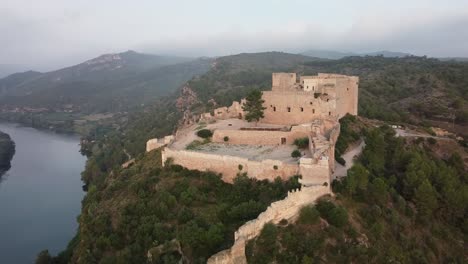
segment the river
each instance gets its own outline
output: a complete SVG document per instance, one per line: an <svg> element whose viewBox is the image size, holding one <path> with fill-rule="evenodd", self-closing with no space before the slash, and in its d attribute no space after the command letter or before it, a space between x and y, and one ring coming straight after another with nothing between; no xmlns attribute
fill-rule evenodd
<svg viewBox="0 0 468 264"><path fill-rule="evenodd" d="M80 174L84 167L86 158L79 153L79 136L57 134L52 132L42 131L9 123L0 123L0 130L9 134L16 145L16 151L11 163L11 169L2 176L0 182L0 263L10 264L34 263L37 253L44 249L48 249L51 254L56 254L65 248L76 232L78 226L77 219L81 209L81 201L84 195Z"/></svg>

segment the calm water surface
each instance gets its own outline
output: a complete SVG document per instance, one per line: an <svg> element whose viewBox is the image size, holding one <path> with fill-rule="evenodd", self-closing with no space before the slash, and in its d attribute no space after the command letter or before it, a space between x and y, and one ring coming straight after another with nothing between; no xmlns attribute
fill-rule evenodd
<svg viewBox="0 0 468 264"><path fill-rule="evenodd" d="M11 169L2 176L0 182L0 263L20 263L33 263L38 252L47 248L53 255L66 248L67 244L74 235L78 226L76 218L80 214L81 201L84 195L80 174L84 167L86 158L79 153L79 136L62 135L38 130L9 123L0 123L0 130L9 134L16 144L16 152L13 158Z"/></svg>

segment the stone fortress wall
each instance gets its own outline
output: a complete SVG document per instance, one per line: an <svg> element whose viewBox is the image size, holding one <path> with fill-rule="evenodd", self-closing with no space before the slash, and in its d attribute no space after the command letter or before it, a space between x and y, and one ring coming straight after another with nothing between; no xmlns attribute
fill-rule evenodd
<svg viewBox="0 0 468 264"><path fill-rule="evenodd" d="M235 238L233 246L210 257L207 262L209 264L232 264L247 263L245 252L245 246L248 240L252 239L259 235L264 225L271 222L276 224L285 219L289 221L294 220L302 207L313 203L320 197L331 193L329 187L323 186L311 186L309 187L304 187L300 190L290 191L285 199L272 203L268 208L255 219L247 222L238 229L235 233Z"/></svg>
<svg viewBox="0 0 468 264"><path fill-rule="evenodd" d="M289 192L285 199L271 204L266 211L259 215L257 219L247 222L236 231L234 244L230 249L217 253L207 261L211 264L219 264L246 263L245 252L245 243L258 235L265 224L269 222L277 223L283 219L293 220L303 206L313 203L321 196L330 194L330 180L335 164L334 150L340 129L338 120L347 113L357 116L358 89L359 77L320 73L316 76L303 76L298 79L295 73L272 73L272 90L263 92L265 115L261 122L270 126L279 125L275 130L270 127L242 129L215 129L212 139L213 142L227 144L264 145L275 145L292 144L296 138L309 137L309 156L301 157L297 163L268 159L258 161L236 156L213 154L170 148L171 142L178 139L171 136L147 141L147 151L166 145L162 153L163 165L169 158L175 163L191 169L221 173L223 181L230 182L241 172L260 180L267 179L272 180L278 176L287 179L297 174L302 176L301 182L302 188L294 192ZM229 107L216 108L213 113L205 113L200 116L200 121L211 122L222 119L243 118L245 114L242 109L243 101L234 103ZM225 141L226 136L229 140Z"/></svg>
<svg viewBox="0 0 468 264"><path fill-rule="evenodd" d="M225 155L221 155L184 150L174 150L169 148L165 148L162 153L162 159L163 165L170 158L174 163L190 169L204 171L211 171L222 174L222 180L231 184L238 173L247 173L248 176L253 177L259 180L274 180L277 176L285 180L289 179L290 177L299 173L299 165L297 164L286 163L278 160L269 160L255 161L245 158Z"/></svg>
<svg viewBox="0 0 468 264"><path fill-rule="evenodd" d="M308 137L309 134L313 132L310 124L305 124L289 127L287 126L277 131L273 130L223 130L221 129L215 130L212 139L213 142L232 144L262 145L276 145L293 144L295 139L300 138ZM225 137L229 137L227 141L224 140Z"/></svg>
<svg viewBox="0 0 468 264"><path fill-rule="evenodd" d="M336 120L349 113L353 115L357 115L358 87L359 77L334 74L328 74L320 73L316 76L301 76L299 83L291 81L296 79L296 75L288 73L274 73L272 81L273 85L272 90L263 92L264 106L266 108L264 112L265 118L261 122L276 124L301 124L310 122L316 119L327 119Z"/></svg>

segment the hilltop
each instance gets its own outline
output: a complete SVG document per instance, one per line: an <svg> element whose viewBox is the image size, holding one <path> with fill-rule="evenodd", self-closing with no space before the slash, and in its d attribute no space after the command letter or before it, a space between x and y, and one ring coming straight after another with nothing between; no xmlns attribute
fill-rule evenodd
<svg viewBox="0 0 468 264"><path fill-rule="evenodd" d="M264 53L249 56L246 54L219 58L216 65L205 74L190 81L187 86L195 93L199 102L190 104L189 108L197 108L196 111L210 111L213 107L213 103L220 105L228 105L231 101L238 100L249 90L255 88L265 90L272 85L267 70L296 72L301 75L312 75L321 72L331 72L341 74L360 76L359 115L371 118L397 122L407 122L425 125L433 124L462 133L468 121L468 78L465 74L468 70L468 63L449 61L443 61L421 57L387 58L379 56L371 57L348 57L338 60L326 60L308 57L301 61L297 59L297 55L289 54L281 54L281 56L289 58L283 66L268 63L268 56L275 56L271 53ZM253 57L259 58L263 63L251 64ZM247 66L245 70L241 70L243 65ZM452 123L459 125L454 127Z"/></svg>
<svg viewBox="0 0 468 264"><path fill-rule="evenodd" d="M147 102L162 95L166 95L196 74L204 73L209 67L210 61L206 59L193 59L176 57L160 56L138 53L133 50L121 53L113 54L106 54L73 66L46 73L42 73L30 71L11 75L0 80L0 101L4 109L9 109L21 107L36 108L42 108L52 111L68 110L86 113L126 110L137 105Z"/></svg>
<svg viewBox="0 0 468 264"><path fill-rule="evenodd" d="M128 51L123 53L103 55L74 66L50 72L42 73L30 71L11 75L0 80L0 104L1 118L24 123L37 127L52 128L56 130L73 131L79 130L77 127L96 119L97 114L106 114L110 116L116 113L131 111L149 103L162 96L168 95L194 76L206 72L211 66L211 59L193 59L142 54L132 51Z"/></svg>
<svg viewBox="0 0 468 264"><path fill-rule="evenodd" d="M408 56L412 56L412 54L403 52L385 51L386 50L380 51L363 53L345 52L330 50L308 50L301 53L300 54L308 56L320 58L325 59L329 59L336 60L351 56L381 56L391 58L400 58Z"/></svg>
<svg viewBox="0 0 468 264"><path fill-rule="evenodd" d="M467 63L443 62L422 57L393 58L375 57L350 57L338 60L326 60L293 54L272 52L256 54L242 54L217 58L210 62L205 73L193 77L154 102L127 113L118 114L98 122L84 135L81 151L89 157L82 177L88 189L79 221L80 228L66 251L59 256L60 263L74 262L81 263L104 261L114 262L118 259L145 261L149 250L168 262L180 259L179 246L170 242L175 238L180 240L182 253L196 262L201 262L214 253L231 245L234 229L246 221L255 218L270 202L281 199L294 184L277 182L269 183L246 182L240 179L237 186L225 186L216 175L187 170L177 166L161 167L159 150L145 155L145 143L148 139L171 134L178 125L192 114L207 112L242 98L253 88L264 90L271 88L271 71L295 72L303 75L330 72L360 76L359 114L366 117L394 122L407 122L428 127L430 122L447 122L443 115L451 111L458 115L455 123L463 127L466 123L463 118L467 105ZM350 133L341 132L340 150L345 151L349 140L367 138L367 144L381 147L365 150L367 158L359 160L369 173L366 184L333 186L340 195L327 210L319 208L319 222L282 223L274 232L263 231L258 240L251 242L247 252L248 258L254 253L259 256L269 249L265 245L290 249L295 240L284 240L293 232L305 235L301 242L312 243L314 252L287 250L292 259L305 256L319 260L330 255L326 252L341 252L335 255L338 260L347 260L377 262L383 255L376 255L374 250L391 249L389 255L400 254L402 245L411 247L415 260L460 260L458 244L464 245L466 231L461 220L467 209L446 205L448 197L458 205L465 206L466 180L466 169L459 157L439 157L429 149L443 145L443 141L434 143L429 140L397 140L383 130L369 134L375 123L369 121L364 125L355 120L348 121L360 129ZM423 196L425 188L432 202L424 213L419 213L426 205L412 193L424 181ZM231 206L225 196L238 198L242 206ZM134 165L126 169L120 166L129 159L128 155L136 161ZM313 244L314 229L326 243ZM375 242L375 247L365 250L361 246L367 241ZM197 187L183 191L174 187L178 184ZM402 193L400 189L417 175L413 184ZM429 215L437 219L432 225L423 222ZM329 214L332 210L340 216L347 215L346 221L339 217L335 219ZM376 197L375 188L383 188L385 195ZM268 242L271 237L280 237L279 245ZM369 166L366 160L374 157L377 166ZM254 196L244 197L245 189L253 190ZM397 235L409 230L416 230L408 236ZM439 175L450 175L447 181L440 181ZM449 212L454 221L448 219L440 212ZM429 258L417 258L430 250ZM279 259L284 251L269 256ZM418 164L424 167L423 174L418 173ZM393 147L381 152L382 145ZM398 223L398 231L391 229L394 224ZM451 259L446 255L458 251ZM356 195L356 189L362 190L362 195ZM167 251L161 251L161 245L166 245ZM401 260L411 259L406 254ZM433 239L430 231L438 235ZM169 205L177 205L170 211ZM431 168L434 173L425 173Z"/></svg>

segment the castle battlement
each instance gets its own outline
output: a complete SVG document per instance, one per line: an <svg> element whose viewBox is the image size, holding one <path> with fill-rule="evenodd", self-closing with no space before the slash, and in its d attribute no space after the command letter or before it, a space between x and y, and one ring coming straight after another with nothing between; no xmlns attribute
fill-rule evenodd
<svg viewBox="0 0 468 264"><path fill-rule="evenodd" d="M235 232L235 241L233 247L214 255L207 262L211 264L245 263L245 243L259 234L264 225L269 222L277 223L283 219L294 219L303 206L315 202L318 197L331 193L330 188L331 176L335 167L335 146L340 130L339 119L347 114L357 115L358 89L359 78L355 76L321 73L315 76L298 76L294 73L272 73L272 90L263 92L264 117L255 125L244 120L245 114L242 107L245 101L235 102L229 107L220 107L209 113L201 114L198 123L180 128L174 136L167 136L161 139L152 139L147 142L147 151L164 146L162 153L163 164L170 159L175 163L190 169L220 173L224 181L231 182L241 173L260 180L266 179L272 181L278 177L285 180L296 175L301 175L301 189L289 191L285 199L273 203L255 219L246 223ZM300 157L292 156L292 151L297 149L294 143L296 139L308 140L308 147L299 150ZM201 128L210 130L214 133L209 141L200 139L195 133Z"/></svg>
<svg viewBox="0 0 468 264"><path fill-rule="evenodd" d="M222 174L225 181L232 182L238 173L246 173L251 177L274 180L277 176L285 179L301 173L303 185L330 184L332 173L334 169L334 148L339 132L339 118L347 114L357 115L358 77L337 74L323 73L313 76L298 76L294 73L272 73L272 90L263 92L264 108L264 117L257 126L242 119L245 115L242 106L245 101L235 102L229 107L220 107L209 113L200 114L199 123L179 129L175 136L167 136L161 139L148 140L147 151L164 146L163 161L171 157L175 163L191 169L211 170ZM214 132L210 142L205 144L192 144L197 141L196 130L202 126ZM301 157L292 159L291 152L296 148L293 144L297 138L308 138L309 144L308 148L300 150Z"/></svg>

